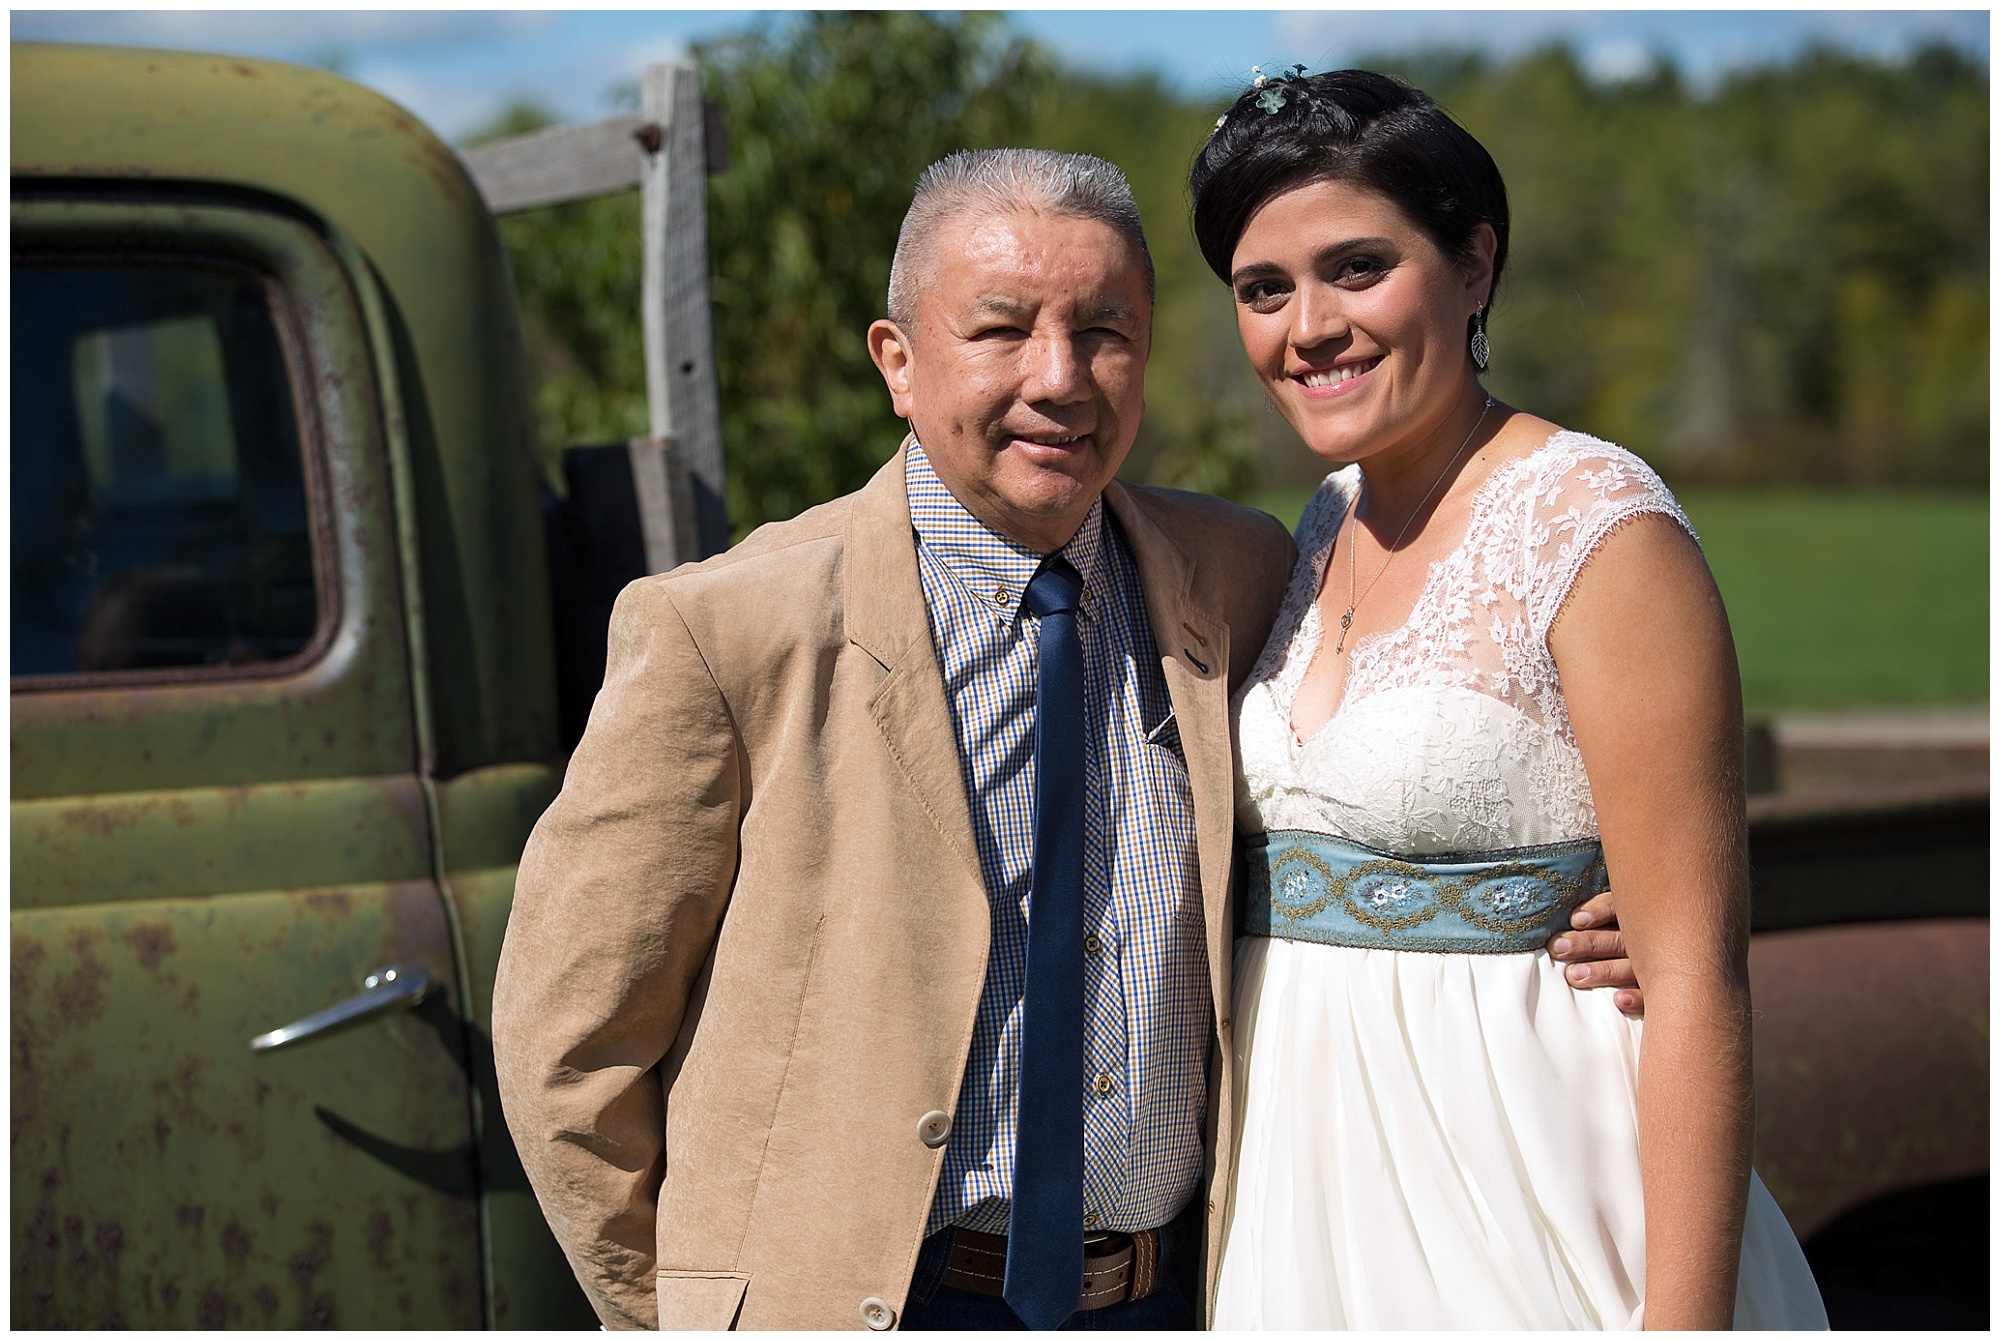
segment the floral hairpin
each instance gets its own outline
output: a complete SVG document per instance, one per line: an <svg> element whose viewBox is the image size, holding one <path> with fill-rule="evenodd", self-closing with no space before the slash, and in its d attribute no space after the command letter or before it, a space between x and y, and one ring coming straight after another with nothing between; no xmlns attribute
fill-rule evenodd
<svg viewBox="0 0 2000 1341"><path fill-rule="evenodd" d="M1283 85L1303 78L1306 68L1305 64L1297 64L1273 76L1266 76L1259 66L1253 66L1252 88L1258 90L1257 105L1268 114L1274 115L1288 103Z"/></svg>

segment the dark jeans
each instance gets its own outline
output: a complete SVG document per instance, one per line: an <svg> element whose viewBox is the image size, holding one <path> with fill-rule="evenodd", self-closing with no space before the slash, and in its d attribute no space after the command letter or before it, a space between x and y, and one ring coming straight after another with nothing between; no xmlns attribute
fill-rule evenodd
<svg viewBox="0 0 2000 1341"><path fill-rule="evenodd" d="M1143 1299L1075 1313L1062 1325L1062 1330L1198 1330L1201 1326L1194 1305L1201 1244L1198 1200L1161 1231L1160 1275L1152 1292ZM940 1284L948 1263L952 1231L948 1228L928 1237L922 1245L901 1324L903 1330L1027 1330L1025 1325L1001 1297L980 1294Z"/></svg>

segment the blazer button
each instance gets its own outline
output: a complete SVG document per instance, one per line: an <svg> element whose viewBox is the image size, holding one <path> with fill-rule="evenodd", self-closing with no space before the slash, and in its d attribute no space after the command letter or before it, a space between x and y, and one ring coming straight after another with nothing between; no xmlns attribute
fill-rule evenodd
<svg viewBox="0 0 2000 1341"><path fill-rule="evenodd" d="M921 1140L928 1147L934 1149L944 1146L951 1132L952 1121L949 1115L941 1111L935 1110L927 1113L920 1119L918 1131Z"/></svg>
<svg viewBox="0 0 2000 1341"><path fill-rule="evenodd" d="M876 1297L870 1297L862 1301L860 1308L861 1317L868 1328L877 1331L885 1331L891 1328L895 1319L894 1311L882 1300Z"/></svg>

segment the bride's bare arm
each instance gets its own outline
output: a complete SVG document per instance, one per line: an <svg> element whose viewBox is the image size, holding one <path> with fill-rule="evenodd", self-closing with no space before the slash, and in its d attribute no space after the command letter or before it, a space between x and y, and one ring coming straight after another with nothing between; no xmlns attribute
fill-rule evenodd
<svg viewBox="0 0 2000 1341"><path fill-rule="evenodd" d="M1606 540L1579 577L1548 637L1592 790L1624 937L1647 1008L1638 1084L1640 1150L1646 1231L1645 1324L1652 1329L1727 1329L1732 1318L1753 1128L1750 1016L1747 972L1748 882L1743 791L1740 687L1733 646L1719 594L1694 542L1669 519L1651 514L1634 518Z"/></svg>

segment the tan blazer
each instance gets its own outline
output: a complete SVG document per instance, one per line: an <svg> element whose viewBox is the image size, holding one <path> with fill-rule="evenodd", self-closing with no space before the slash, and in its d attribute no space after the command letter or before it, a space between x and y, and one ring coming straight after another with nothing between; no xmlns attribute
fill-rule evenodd
<svg viewBox="0 0 2000 1341"><path fill-rule="evenodd" d="M989 914L956 743L922 596L900 453L862 491L757 532L720 557L630 585L613 613L606 678L562 789L527 846L495 987L493 1031L504 1112L542 1206L602 1318L613 1327L854 1328L900 1316L942 1164L938 1119L955 1111L988 956ZM1220 1227L1232 1129L1229 1032L1233 783L1227 697L1259 653L1290 570L1292 543L1276 521L1208 497L1112 485L1105 494L1134 551L1192 782L1210 971L1219 1020L1211 1073L1209 1227Z"/></svg>

